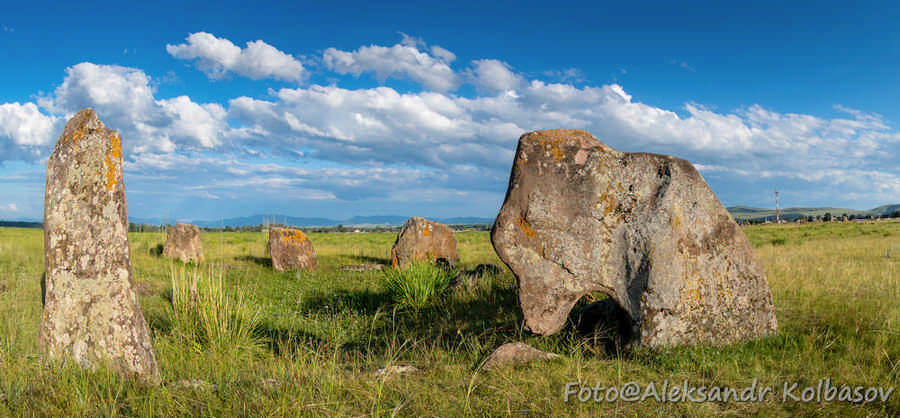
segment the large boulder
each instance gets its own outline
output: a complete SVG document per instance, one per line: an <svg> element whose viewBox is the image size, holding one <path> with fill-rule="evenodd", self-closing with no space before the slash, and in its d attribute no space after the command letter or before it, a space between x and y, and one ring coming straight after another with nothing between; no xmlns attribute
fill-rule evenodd
<svg viewBox="0 0 900 418"><path fill-rule="evenodd" d="M176 258L186 263L191 261L195 262L199 262L204 260L201 238L201 232L199 226L181 223L178 223L167 230L167 238L163 252L163 256L167 258Z"/></svg>
<svg viewBox="0 0 900 418"><path fill-rule="evenodd" d="M391 249L391 266L397 268L402 268L414 262L425 262L436 263L452 267L459 259L457 252L457 243L453 231L446 225L419 217L413 217L408 219L401 229Z"/></svg>
<svg viewBox="0 0 900 418"><path fill-rule="evenodd" d="M312 270L318 267L317 261L312 243L302 231L295 229L273 227L269 229L269 248L272 264L274 269L280 272L301 269L307 269Z"/></svg>
<svg viewBox="0 0 900 418"><path fill-rule="evenodd" d="M496 252L517 276L520 302L527 330L544 335L556 333L564 326L569 312L582 296L595 291L606 293L628 313L639 344L651 347L702 343L727 344L776 332L777 320L765 274L747 239L695 168L688 161L668 156L643 153L625 153L606 146L587 132L576 130L552 130L527 133L520 138L505 199L490 236Z"/></svg>
<svg viewBox="0 0 900 418"><path fill-rule="evenodd" d="M148 383L158 381L158 369L150 334L138 302L130 261L126 196L123 179L121 138L117 132L106 128L92 109L84 109L69 120L48 161L44 208L45 288L43 313L39 333L40 348L50 359L70 359L85 368L92 369L104 361L120 373Z"/></svg>

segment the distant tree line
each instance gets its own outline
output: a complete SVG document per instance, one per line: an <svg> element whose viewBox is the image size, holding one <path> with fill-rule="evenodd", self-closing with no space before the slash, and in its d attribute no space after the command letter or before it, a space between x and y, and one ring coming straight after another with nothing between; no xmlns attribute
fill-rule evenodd
<svg viewBox="0 0 900 418"><path fill-rule="evenodd" d="M819 216L802 216L804 215L790 217L789 215L782 218L783 219L790 222L795 221L801 217L806 218L806 222L815 222L820 221L829 222L842 219L845 217L849 220L874 220L881 219L900 218L900 210L889 213L877 215L869 214L865 215L859 214L849 214L844 213L839 216L828 212ZM762 218L757 218L740 220L739 223L748 224L760 224L773 221L773 216Z"/></svg>
<svg viewBox="0 0 900 418"><path fill-rule="evenodd" d="M201 227L201 230L208 232L262 232L268 228L273 227L294 228L299 229L305 232L326 233L380 232L399 232L402 226L375 226L357 227L345 226L341 224L334 226L306 227L298 227L280 224L270 224L268 225L260 224L254 225L214 227ZM129 232L165 232L170 225L159 225L131 223L129 226ZM489 231L493 226L489 224L454 224L449 227L456 231Z"/></svg>

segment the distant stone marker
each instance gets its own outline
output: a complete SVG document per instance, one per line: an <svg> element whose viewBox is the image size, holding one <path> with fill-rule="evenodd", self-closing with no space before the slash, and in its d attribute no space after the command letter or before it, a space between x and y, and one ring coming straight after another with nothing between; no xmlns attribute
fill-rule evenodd
<svg viewBox="0 0 900 418"><path fill-rule="evenodd" d="M391 266L402 268L415 261L430 262L445 265L452 267L459 259L457 252L457 243L453 231L446 225L419 217L412 217L403 225L391 250Z"/></svg>
<svg viewBox="0 0 900 418"><path fill-rule="evenodd" d="M318 265L313 246L309 239L302 231L295 229L273 227L269 229L269 247L273 268L280 272L299 269L307 269L311 270L316 269Z"/></svg>
<svg viewBox="0 0 900 418"><path fill-rule="evenodd" d="M117 132L106 128L91 108L80 111L68 122L49 159L44 203L45 275L45 302L39 334L40 346L45 354L52 359L71 359L84 368L93 369L101 362L106 362L118 372L146 383L156 383L159 377L156 359L149 331L136 296L129 251L127 206L123 177L121 140Z"/></svg>
<svg viewBox="0 0 900 418"><path fill-rule="evenodd" d="M575 303L588 292L599 291L607 294L629 314L639 344L651 347L704 343L727 344L776 332L777 323L766 276L747 239L694 167L685 160L663 155L619 152L600 142L587 132L575 130L553 130L527 133L520 138L505 199L490 236L496 252L518 278L520 302L527 330L544 335L556 333L562 328Z"/></svg>
<svg viewBox="0 0 900 418"><path fill-rule="evenodd" d="M167 229L167 238L163 252L163 256L167 258L176 258L186 263L191 261L198 262L203 261L204 257L203 254L200 228L195 225L179 223Z"/></svg>

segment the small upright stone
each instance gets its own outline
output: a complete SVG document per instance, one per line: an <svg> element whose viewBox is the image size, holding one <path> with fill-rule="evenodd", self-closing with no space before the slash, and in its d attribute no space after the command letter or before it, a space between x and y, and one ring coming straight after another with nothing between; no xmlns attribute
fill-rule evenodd
<svg viewBox="0 0 900 418"><path fill-rule="evenodd" d="M273 268L277 271L282 272L291 270L304 269L314 270L318 267L317 261L312 243L302 231L295 229L273 227L269 229L269 247Z"/></svg>
<svg viewBox="0 0 900 418"><path fill-rule="evenodd" d="M452 267L459 259L457 252L457 243L453 231L446 225L419 217L412 217L403 225L391 250L391 266L397 268L402 268L411 263L418 261L431 262Z"/></svg>
<svg viewBox="0 0 900 418"><path fill-rule="evenodd" d="M198 262L203 261L204 258L202 249L201 232L199 226L187 224L179 223L169 228L168 227L166 244L163 253L164 257L169 258L176 258L186 263L191 261Z"/></svg>
<svg viewBox="0 0 900 418"><path fill-rule="evenodd" d="M45 301L39 334L40 348L50 359L73 360L84 368L93 369L101 362L106 362L119 373L146 383L157 383L159 375L151 338L136 295L130 260L126 195L123 179L121 138L117 132L106 128L90 108L79 112L68 122L49 159L44 203Z"/></svg>

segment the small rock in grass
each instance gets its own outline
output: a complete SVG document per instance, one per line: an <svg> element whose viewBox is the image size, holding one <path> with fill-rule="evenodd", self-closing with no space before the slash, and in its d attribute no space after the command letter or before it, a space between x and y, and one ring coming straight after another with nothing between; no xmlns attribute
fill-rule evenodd
<svg viewBox="0 0 900 418"><path fill-rule="evenodd" d="M260 386L261 386L266 389L276 389L282 386L283 382L277 379L271 378L260 379Z"/></svg>
<svg viewBox="0 0 900 418"><path fill-rule="evenodd" d="M402 375L422 372L422 370L414 366L410 365L392 365L387 367L379 369L374 373L376 378L384 376L398 375Z"/></svg>
<svg viewBox="0 0 900 418"><path fill-rule="evenodd" d="M522 364L540 360L549 360L562 357L557 354L542 351L520 342L514 342L505 344L497 348L489 357L484 365L484 369L492 369L508 365Z"/></svg>
<svg viewBox="0 0 900 418"><path fill-rule="evenodd" d="M348 265L339 267L337 270L342 271L364 271L381 270L385 267L383 264L379 264L375 263L376 264L370 264Z"/></svg>
<svg viewBox="0 0 900 418"><path fill-rule="evenodd" d="M175 388L183 389L198 390L198 391L215 390L215 386L210 383L203 380L197 379L183 379L173 383Z"/></svg>

